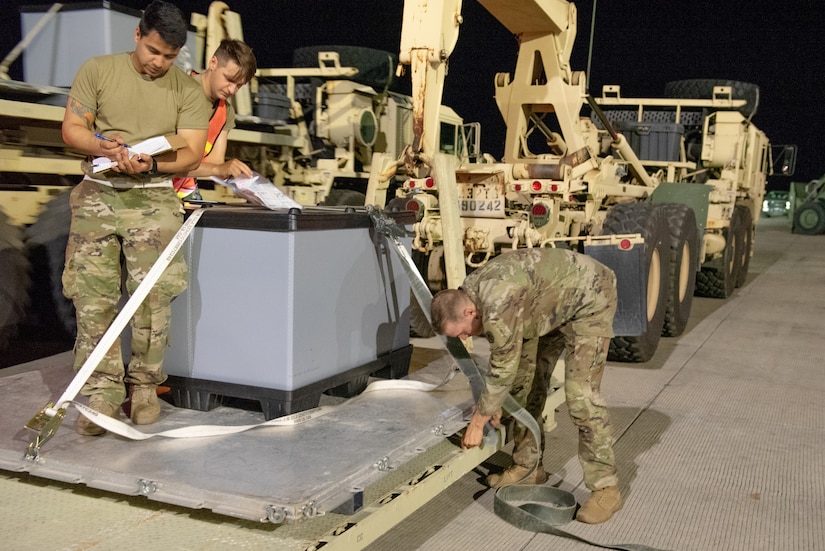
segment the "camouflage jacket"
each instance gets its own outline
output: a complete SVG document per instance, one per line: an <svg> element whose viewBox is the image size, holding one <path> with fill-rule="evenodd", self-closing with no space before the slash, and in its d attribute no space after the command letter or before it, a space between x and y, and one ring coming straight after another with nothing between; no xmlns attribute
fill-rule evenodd
<svg viewBox="0 0 825 551"><path fill-rule="evenodd" d="M615 276L611 270L590 257L563 249L535 248L507 252L495 258L468 276L461 287L473 301L481 316L484 336L490 343L490 372L486 378L486 388L477 405L480 414L490 415L500 407L510 389L518 369L535 369L538 338L556 329L575 335L613 337L612 321L616 303Z"/></svg>

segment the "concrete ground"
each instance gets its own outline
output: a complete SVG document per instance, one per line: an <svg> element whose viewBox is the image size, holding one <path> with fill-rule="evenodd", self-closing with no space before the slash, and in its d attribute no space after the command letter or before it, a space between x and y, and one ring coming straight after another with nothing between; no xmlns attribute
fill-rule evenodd
<svg viewBox="0 0 825 551"><path fill-rule="evenodd" d="M791 235L786 218L760 221L748 281L728 301L694 298L692 320L682 337L663 339L653 360L642 364L608 363L603 388L610 407L625 506L610 522L595 527L572 522L563 528L597 543L636 543L669 550L792 550L825 549L825 419L823 361L825 354L825 236ZM0 536L6 549L289 549L277 528L170 505L7 471L0 471ZM366 548L370 551L418 549L561 550L596 549L590 545L552 535L518 530L493 513L493 493L478 480L490 469L507 464L507 454L499 452ZM576 455L576 435L563 406L555 413L559 426L548 434L544 465L551 474L549 483L573 492L581 503L587 497ZM414 339L413 369L445 360L438 339Z"/></svg>

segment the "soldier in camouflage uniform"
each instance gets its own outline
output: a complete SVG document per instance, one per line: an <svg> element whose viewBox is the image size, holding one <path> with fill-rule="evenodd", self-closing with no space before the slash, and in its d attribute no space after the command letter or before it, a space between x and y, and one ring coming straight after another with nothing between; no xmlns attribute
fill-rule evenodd
<svg viewBox="0 0 825 551"><path fill-rule="evenodd" d="M75 346L75 370L82 366L116 316L122 286L121 263L125 266L125 287L131 295L180 228L184 212L172 186L172 175L197 169L203 154L211 108L198 83L172 64L186 40L188 25L179 8L158 0L147 7L135 32L135 51L89 59L78 71L71 89L62 127L64 141L73 148L95 158L105 157L117 164L109 171L97 172L89 161L83 163L85 177L70 193L72 218L63 279L64 293L73 300L77 313L78 332ZM134 424L148 424L157 421L160 411L156 387L166 379L161 366L167 342L172 299L187 286L187 270L183 258L178 254L143 303L132 320L131 361L126 375L118 342L110 349L82 389L93 409L116 419L127 394L125 383L131 385L131 419ZM155 157L134 153L126 146L154 137L176 134L187 144L176 152ZM100 435L106 431L79 415L75 428L82 435Z"/></svg>
<svg viewBox="0 0 825 551"><path fill-rule="evenodd" d="M485 336L490 344L490 370L485 379L486 383L462 442L464 448L480 445L484 426L489 420L495 427L500 423L502 403L508 393L537 420L544 440L541 416L545 405L552 371L561 354L565 353L565 395L570 416L579 431L579 458L583 468L585 485L594 493L577 514L578 521L598 524L609 519L621 506L608 412L600 390L617 302L615 276L612 271L590 257L562 249L525 249L501 254L465 278L460 289L440 291L432 300L432 321L436 332L452 337ZM541 462L545 442L537 443L528 429L515 422L513 465L503 473L488 475L487 484L495 488L519 482L542 484L549 479ZM537 462L535 471L522 480Z"/></svg>

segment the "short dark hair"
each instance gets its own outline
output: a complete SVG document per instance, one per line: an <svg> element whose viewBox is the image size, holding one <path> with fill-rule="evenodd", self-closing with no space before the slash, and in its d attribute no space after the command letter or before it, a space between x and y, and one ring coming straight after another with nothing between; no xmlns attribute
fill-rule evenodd
<svg viewBox="0 0 825 551"><path fill-rule="evenodd" d="M219 65L224 65L227 61L231 61L238 65L240 72L238 76L244 83L248 83L256 73L257 67L257 62L251 47L241 40L233 39L223 39L213 55L218 59Z"/></svg>
<svg viewBox="0 0 825 551"><path fill-rule="evenodd" d="M186 43L188 25L181 11L175 5L159 0L153 0L144 11L139 24L139 29L141 36L145 36L154 31L170 46L179 49Z"/></svg>
<svg viewBox="0 0 825 551"><path fill-rule="evenodd" d="M473 304L468 294L462 289L445 289L436 293L431 302L431 318L433 328L437 334L443 334L446 323L461 321L463 314L463 309L468 303Z"/></svg>

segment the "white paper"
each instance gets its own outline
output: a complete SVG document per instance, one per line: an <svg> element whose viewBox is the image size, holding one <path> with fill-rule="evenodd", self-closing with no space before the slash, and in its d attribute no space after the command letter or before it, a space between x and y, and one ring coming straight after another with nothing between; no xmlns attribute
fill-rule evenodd
<svg viewBox="0 0 825 551"><path fill-rule="evenodd" d="M172 149L171 145L165 136L157 136L145 140L135 145L128 148L130 157L139 154L155 155L162 152L171 150Z"/></svg>
<svg viewBox="0 0 825 551"><path fill-rule="evenodd" d="M136 155L148 155L152 156L172 149L171 145L165 136L157 136L145 140L127 148L128 152L130 158ZM92 172L97 173L105 171L117 166L117 162L111 160L107 157L98 157L92 160Z"/></svg>
<svg viewBox="0 0 825 551"><path fill-rule="evenodd" d="M292 199L282 192L271 182L253 170L253 177L231 177L225 180L213 176L211 179L217 183L229 187L235 195L243 198L254 204L264 206L272 210L279 209L286 209L295 208L302 209L302 205Z"/></svg>

